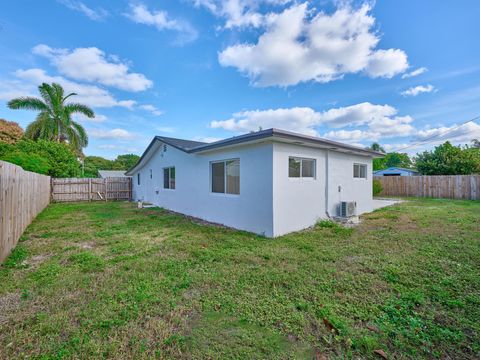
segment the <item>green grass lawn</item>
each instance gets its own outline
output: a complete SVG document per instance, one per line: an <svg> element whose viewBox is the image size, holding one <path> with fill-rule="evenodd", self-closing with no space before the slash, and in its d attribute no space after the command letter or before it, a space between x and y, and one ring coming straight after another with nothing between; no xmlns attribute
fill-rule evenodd
<svg viewBox="0 0 480 360"><path fill-rule="evenodd" d="M325 221L312 229L274 239L268 239L243 232L195 223L190 219L158 209L136 209L134 204L120 202L59 204L50 205L26 231L17 247L0 269L0 358L195 358L199 359L252 358L313 358L317 359L354 358L381 358L374 350L382 350L390 358L480 358L480 202L443 200L414 200L365 215L362 224L353 229L346 229Z"/></svg>

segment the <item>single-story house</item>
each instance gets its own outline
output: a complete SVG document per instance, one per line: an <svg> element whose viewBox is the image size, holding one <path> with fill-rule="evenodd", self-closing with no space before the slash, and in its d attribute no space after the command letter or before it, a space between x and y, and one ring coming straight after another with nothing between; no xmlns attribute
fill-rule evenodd
<svg viewBox="0 0 480 360"><path fill-rule="evenodd" d="M374 176L416 176L420 175L419 172L413 169L410 169L398 167L388 167L390 168L374 171Z"/></svg>
<svg viewBox="0 0 480 360"><path fill-rule="evenodd" d="M332 141L276 129L267 129L210 143L206 143L159 136L154 138L135 166L126 172L133 177L133 200L148 202L170 210L224 225L273 237L313 226L318 220L336 216L348 206L350 212L354 211L356 215L372 211L373 207L372 190L372 158L381 157L383 153Z"/></svg>
<svg viewBox="0 0 480 360"><path fill-rule="evenodd" d="M124 177L128 177L125 173L127 172L123 170L98 170L99 179L100 178L113 178Z"/></svg>

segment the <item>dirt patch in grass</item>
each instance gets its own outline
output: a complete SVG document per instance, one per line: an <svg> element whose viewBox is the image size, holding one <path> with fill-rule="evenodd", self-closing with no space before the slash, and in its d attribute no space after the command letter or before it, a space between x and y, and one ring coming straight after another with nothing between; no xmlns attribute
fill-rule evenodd
<svg viewBox="0 0 480 360"><path fill-rule="evenodd" d="M28 258L22 262L22 265L27 267L30 269L34 269L36 268L45 261L49 259L52 255L50 254L40 254Z"/></svg>
<svg viewBox="0 0 480 360"><path fill-rule="evenodd" d="M12 293L8 293L1 295L0 293L0 325L5 322L9 319L9 315L14 313L20 306L21 296L20 292L16 292Z"/></svg>

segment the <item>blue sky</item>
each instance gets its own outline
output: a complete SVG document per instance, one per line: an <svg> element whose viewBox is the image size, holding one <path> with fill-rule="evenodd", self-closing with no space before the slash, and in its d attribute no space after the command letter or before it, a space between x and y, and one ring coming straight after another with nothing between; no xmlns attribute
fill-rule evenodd
<svg viewBox="0 0 480 360"><path fill-rule="evenodd" d="M90 142L84 153L112 158L119 154L130 152L141 154L154 135L211 141L263 128L276 127L363 146L379 141L388 151L408 147L405 151L415 153L447 139L457 144L469 143L472 138L480 138L480 122L461 123L480 114L480 45L477 26L480 15L480 3L476 1L376 1L200 0L129 1L57 0L33 1L2 1L0 8L0 117L17 122L24 127L36 117L34 112L8 110L5 103L12 97L37 94L36 87L42 82L59 82L69 91L78 92L77 100L90 105L98 116L94 120L78 118L88 131ZM412 146L433 136L436 141Z"/></svg>

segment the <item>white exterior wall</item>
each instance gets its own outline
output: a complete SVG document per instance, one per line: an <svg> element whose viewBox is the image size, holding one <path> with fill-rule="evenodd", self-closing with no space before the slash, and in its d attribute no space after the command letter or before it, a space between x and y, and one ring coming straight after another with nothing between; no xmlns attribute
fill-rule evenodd
<svg viewBox="0 0 480 360"><path fill-rule="evenodd" d="M274 236L279 236L293 231L297 231L313 225L320 219L328 217L326 211L326 195L327 173L328 172L328 212L330 216L337 216L339 201L357 201L357 214L372 211L373 207L372 196L372 160L368 157L329 151L328 156L328 171L327 168L327 150L283 143L274 143L273 166L273 196ZM290 156L316 159L316 179L306 178L288 178L288 160ZM353 178L353 163L367 164L367 179L361 179Z"/></svg>
<svg viewBox="0 0 480 360"><path fill-rule="evenodd" d="M137 186L137 172L133 176L133 196L135 200L142 200L181 213L224 225L273 237L272 192L272 142L253 145L246 145L229 150L225 149L214 151L207 154L189 154L168 145L165 154L159 148L144 166L140 169L141 183ZM240 195L219 194L211 192L210 173L210 161L226 160L240 158ZM176 176L176 190L163 189L163 168L175 166ZM153 172L153 179L148 175L151 168Z"/></svg>
<svg viewBox="0 0 480 360"><path fill-rule="evenodd" d="M373 211L372 166L372 158L357 155L329 151L329 210L330 216L338 216L338 204L342 201L357 201L357 215ZM353 163L367 164L366 179L353 177ZM341 187L339 192L338 186Z"/></svg>
<svg viewBox="0 0 480 360"><path fill-rule="evenodd" d="M283 143L274 143L273 168L273 204L274 226L274 236L279 236L294 231L304 229L314 224L320 218L325 216L325 151L318 149ZM316 175L315 179L309 178L289 178L288 160L291 156L296 157L310 158L316 160Z"/></svg>

